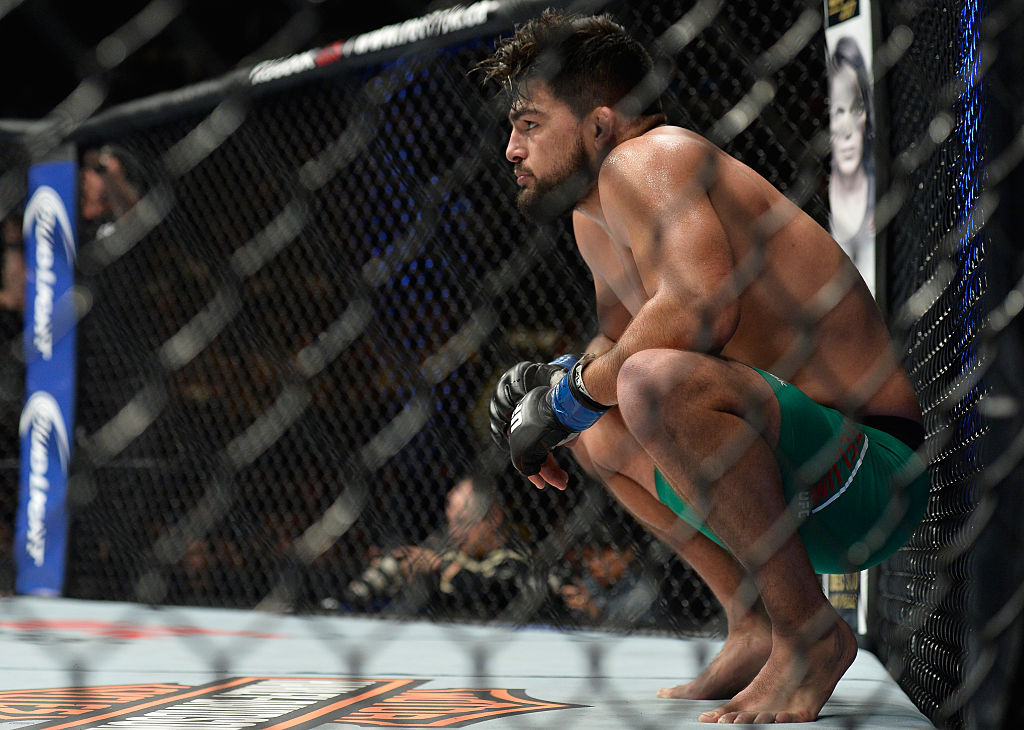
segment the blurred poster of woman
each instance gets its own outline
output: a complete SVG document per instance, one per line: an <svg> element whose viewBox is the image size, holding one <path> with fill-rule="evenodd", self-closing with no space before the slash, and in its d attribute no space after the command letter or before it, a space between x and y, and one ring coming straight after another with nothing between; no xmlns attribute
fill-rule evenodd
<svg viewBox="0 0 1024 730"><path fill-rule="evenodd" d="M830 222L831 233L850 257L873 294L877 296L876 266L875 198L876 194L875 147L876 111L873 106L872 69L873 37L871 0L824 0L831 139L831 171L829 185ZM865 573L830 577L825 582L825 589L837 610L859 634L867 632L867 578Z"/></svg>
<svg viewBox="0 0 1024 730"><path fill-rule="evenodd" d="M856 40L849 36L842 36L836 43L829 62L830 88L830 122L832 153L832 164L829 190L831 230L833 235L846 251L873 288L875 259L874 203L875 193L874 156L874 117L872 108L871 80L862 53Z"/></svg>

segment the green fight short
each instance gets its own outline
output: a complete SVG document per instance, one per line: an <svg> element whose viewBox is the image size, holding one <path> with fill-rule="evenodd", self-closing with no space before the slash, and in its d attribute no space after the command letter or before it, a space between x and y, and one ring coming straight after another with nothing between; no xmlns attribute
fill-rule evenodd
<svg viewBox="0 0 1024 730"><path fill-rule="evenodd" d="M767 372L755 368L773 388L781 410L780 439L774 454L780 469L785 497L799 523L799 534L816 573L846 573L867 569L890 556L906 543L924 515L929 494L930 480L927 468L911 446L890 433L869 425L854 423L837 411L817 404L796 387ZM658 470L654 469L658 499L689 524L723 547L723 543L679 496Z"/></svg>

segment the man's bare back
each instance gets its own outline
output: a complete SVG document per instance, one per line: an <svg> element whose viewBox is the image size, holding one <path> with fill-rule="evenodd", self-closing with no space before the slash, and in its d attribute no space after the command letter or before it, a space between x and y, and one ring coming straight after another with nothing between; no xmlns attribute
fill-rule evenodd
<svg viewBox="0 0 1024 730"><path fill-rule="evenodd" d="M692 159L697 148L702 168L691 168L689 178L678 182L685 187L703 186L722 230L735 269L726 284L734 288L739 311L737 325L718 354L775 373L793 383L819 403L855 415L889 415L920 421L919 407L911 386L894 355L886 327L869 291L845 253L822 227L748 166L727 155L699 135L679 127L659 126L628 142L631 154L649 155L670 167L672 155L687 147L682 157ZM578 212L573 216L577 245L592 271L631 316L635 316L657 288L658 281L644 280L629 245L609 236L608 229ZM604 333L615 341L628 320L621 318ZM721 292L721 301L728 301L731 292Z"/></svg>

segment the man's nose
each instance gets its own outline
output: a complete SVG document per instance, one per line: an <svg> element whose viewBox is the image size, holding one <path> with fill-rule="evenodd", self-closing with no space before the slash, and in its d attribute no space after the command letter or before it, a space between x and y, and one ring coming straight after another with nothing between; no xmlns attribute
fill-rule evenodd
<svg viewBox="0 0 1024 730"><path fill-rule="evenodd" d="M514 130L510 135L506 150L506 159L513 163L521 162L525 157L525 153L520 136Z"/></svg>

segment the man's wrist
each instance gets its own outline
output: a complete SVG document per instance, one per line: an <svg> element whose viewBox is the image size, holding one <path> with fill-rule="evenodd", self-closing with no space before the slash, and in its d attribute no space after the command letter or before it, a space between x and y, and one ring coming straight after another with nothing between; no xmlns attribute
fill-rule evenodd
<svg viewBox="0 0 1024 730"><path fill-rule="evenodd" d="M606 411L611 407L601 403L590 394L583 379L583 370L589 363L597 357L595 354L589 353L584 355L575 362L570 370L569 377L569 386L577 400L586 407L591 410L600 411Z"/></svg>
<svg viewBox="0 0 1024 730"><path fill-rule="evenodd" d="M576 382L581 365L586 358L582 358L549 392L549 402L556 417L561 424L573 431L581 431L592 426L609 408L597 402L586 393L578 389Z"/></svg>

